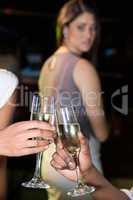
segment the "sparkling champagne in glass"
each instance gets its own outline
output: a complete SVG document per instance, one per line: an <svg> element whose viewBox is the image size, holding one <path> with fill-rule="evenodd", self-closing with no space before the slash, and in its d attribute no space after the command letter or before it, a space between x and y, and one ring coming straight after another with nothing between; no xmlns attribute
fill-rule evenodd
<svg viewBox="0 0 133 200"><path fill-rule="evenodd" d="M76 172L77 180L76 187L72 190L67 192L67 195L74 197L83 196L81 195L89 194L95 190L95 188L90 186L87 186L82 180L79 174L79 162L80 144L78 134L80 131L80 126L77 120L76 115L72 106L67 106L69 107L61 107L56 110L57 131L58 136L61 140L64 146L74 159L77 166L76 168Z"/></svg>
<svg viewBox="0 0 133 200"><path fill-rule="evenodd" d="M47 122L51 124L52 125L54 125L54 98L53 96L49 96L45 97L37 95L34 95L33 97L31 111L31 115L30 120L39 120ZM50 186L42 179L41 174L41 165L43 156L43 152L41 152L36 154L36 163L34 175L31 180L27 182L23 182L21 185L25 187L32 188L49 188ZM37 140L41 140L44 138L33 138L31 139Z"/></svg>

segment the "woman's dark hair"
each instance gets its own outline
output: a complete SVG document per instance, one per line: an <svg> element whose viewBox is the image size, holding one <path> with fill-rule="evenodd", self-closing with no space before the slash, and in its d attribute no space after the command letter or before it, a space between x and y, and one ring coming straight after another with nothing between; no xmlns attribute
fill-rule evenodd
<svg viewBox="0 0 133 200"><path fill-rule="evenodd" d="M58 16L57 21L56 28L56 32L57 46L60 46L63 42L64 39L63 32L64 27L67 26L80 15L84 13L84 12L88 12L95 16L96 23L96 37L93 45L91 49L85 56L93 62L95 60L95 56L97 52L97 48L99 41L99 33L100 31L99 22L97 18L97 14L96 9L93 4L88 1L82 0L71 0L64 4L64 5L61 9Z"/></svg>

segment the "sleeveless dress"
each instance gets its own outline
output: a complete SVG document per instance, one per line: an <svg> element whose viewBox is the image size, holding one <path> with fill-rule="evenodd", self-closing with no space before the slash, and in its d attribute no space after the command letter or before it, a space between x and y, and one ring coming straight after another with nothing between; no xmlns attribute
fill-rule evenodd
<svg viewBox="0 0 133 200"><path fill-rule="evenodd" d="M76 108L75 109L78 119L82 133L89 139L90 152L92 157L92 161L93 163L100 172L102 172L102 169L100 159L100 143L95 137L92 129L82 101L82 98L79 90L75 84L73 78L73 71L77 62L78 62L80 58L70 53L62 53L62 55L55 54L55 59L57 55L57 63L58 61L58 56L60 56L61 62L57 64L62 65L60 72L57 77L57 79L55 83L54 91L57 91L55 95L58 102L59 100L62 105L72 105ZM50 163L52 154L55 150L55 146L54 144L50 144L49 148L44 152L42 164L42 177L47 181L53 186L54 186L54 190L52 186L52 188L48 189L49 200L63 200L67 199L65 192L66 194L66 192L74 187L76 183L70 181L58 173L55 169L51 167ZM49 78L52 74L45 77L44 71L45 67L48 67L48 65L52 64L52 61L50 62L46 62L43 67L41 71L39 81L39 85L40 93L45 95L46 87L44 92L44 88L45 80ZM51 61L53 58L50 58ZM48 88L50 88L49 85Z"/></svg>
<svg viewBox="0 0 133 200"><path fill-rule="evenodd" d="M1 108L7 103L9 99L12 95L18 84L18 80L17 78L13 73L9 71L4 69L0 69L0 108Z"/></svg>

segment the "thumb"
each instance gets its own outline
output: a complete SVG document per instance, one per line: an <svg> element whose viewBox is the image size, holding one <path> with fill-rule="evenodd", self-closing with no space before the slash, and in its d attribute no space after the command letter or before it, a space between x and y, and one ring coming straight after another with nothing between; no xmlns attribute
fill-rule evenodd
<svg viewBox="0 0 133 200"><path fill-rule="evenodd" d="M63 144L60 138L56 138L56 147L59 151L59 149L63 149Z"/></svg>
<svg viewBox="0 0 133 200"><path fill-rule="evenodd" d="M88 156L89 154L89 150L88 145L89 147L88 142L87 138L85 138L85 137L80 131L79 133L79 138L81 149L80 153L84 156Z"/></svg>

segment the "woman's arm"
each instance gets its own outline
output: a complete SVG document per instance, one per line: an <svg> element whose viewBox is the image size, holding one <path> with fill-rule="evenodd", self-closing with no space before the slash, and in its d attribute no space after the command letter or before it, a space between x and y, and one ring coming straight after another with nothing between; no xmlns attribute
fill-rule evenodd
<svg viewBox="0 0 133 200"><path fill-rule="evenodd" d="M102 91L101 90L100 81L97 73L94 67L90 63L83 59L81 59L77 64L74 70L73 76L74 78L74 80L81 93L83 101L84 104L90 121L95 134L99 141L104 141L107 139L108 135L107 123L105 117L105 115L103 107L102 97L104 92Z"/></svg>

